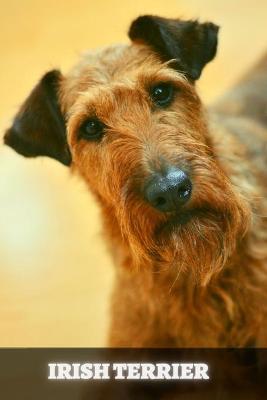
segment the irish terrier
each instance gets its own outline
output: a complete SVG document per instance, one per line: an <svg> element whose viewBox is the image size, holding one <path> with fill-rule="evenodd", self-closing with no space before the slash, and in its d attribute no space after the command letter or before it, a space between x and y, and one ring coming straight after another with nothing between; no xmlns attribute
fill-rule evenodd
<svg viewBox="0 0 267 400"><path fill-rule="evenodd" d="M5 134L4 142L26 157L49 156L58 160L82 176L94 194L102 210L104 229L116 266L116 281L112 307L113 316L110 331L110 345L115 346L168 347L267 346L267 199L267 56L236 86L206 113L194 86L203 68L216 55L218 27L212 23L202 23L142 15L132 23L129 32L130 44L113 46L88 53L72 71L64 76L57 70L49 71L35 87L17 114L11 127Z"/></svg>

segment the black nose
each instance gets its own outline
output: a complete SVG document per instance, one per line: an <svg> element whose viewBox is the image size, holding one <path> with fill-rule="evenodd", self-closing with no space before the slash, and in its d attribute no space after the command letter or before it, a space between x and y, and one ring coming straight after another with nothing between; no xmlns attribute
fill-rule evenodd
<svg viewBox="0 0 267 400"><path fill-rule="evenodd" d="M179 169L171 169L164 175L157 175L151 179L145 188L145 197L148 202L155 208L163 212L169 212L177 210L181 206L185 204L189 199L191 194L192 188L192 184L187 174Z"/></svg>

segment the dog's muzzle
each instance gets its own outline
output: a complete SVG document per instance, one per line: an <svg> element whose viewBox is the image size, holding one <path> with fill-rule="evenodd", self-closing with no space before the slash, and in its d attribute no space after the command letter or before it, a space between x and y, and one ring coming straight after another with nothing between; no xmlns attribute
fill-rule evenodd
<svg viewBox="0 0 267 400"><path fill-rule="evenodd" d="M188 176L184 171L175 168L171 168L164 174L155 174L149 181L145 187L144 191L144 195L146 200L151 206L160 211L165 212L172 212L176 211L189 200L191 195L192 189L192 183Z"/></svg>

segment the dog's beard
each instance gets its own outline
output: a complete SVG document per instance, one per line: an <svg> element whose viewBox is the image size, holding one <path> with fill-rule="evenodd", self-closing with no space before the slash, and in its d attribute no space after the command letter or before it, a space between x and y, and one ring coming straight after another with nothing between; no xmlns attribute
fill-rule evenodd
<svg viewBox="0 0 267 400"><path fill-rule="evenodd" d="M194 282L204 286L209 282L212 276L220 271L233 253L237 244L237 234L236 229L230 222L231 217L228 215L221 215L213 210L205 210L195 213L182 225L173 225L167 234L163 230L160 234L160 241L161 256L165 263L177 267L179 271L190 274Z"/></svg>
<svg viewBox="0 0 267 400"><path fill-rule="evenodd" d="M134 264L139 268L155 266L161 267L165 270L174 267L178 275L181 272L190 274L195 283L205 286L214 275L218 274L233 255L240 241L247 231L250 220L250 210L246 201L232 190L230 183L225 181L221 186L213 187L212 193L202 190L204 196L186 209L173 215L159 213L137 199L130 193L125 198L119 210L119 221L121 221L121 231L130 248Z"/></svg>

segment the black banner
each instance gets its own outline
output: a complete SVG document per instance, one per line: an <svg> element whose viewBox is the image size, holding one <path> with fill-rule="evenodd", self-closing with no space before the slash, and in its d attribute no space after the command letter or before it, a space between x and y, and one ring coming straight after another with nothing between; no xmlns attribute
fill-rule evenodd
<svg viewBox="0 0 267 400"><path fill-rule="evenodd" d="M0 398L4 400L96 400L141 400L145 399L214 400L254 400L267 398L267 349L94 349L49 348L45 349L0 349Z"/></svg>

